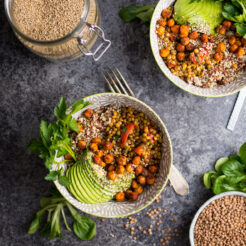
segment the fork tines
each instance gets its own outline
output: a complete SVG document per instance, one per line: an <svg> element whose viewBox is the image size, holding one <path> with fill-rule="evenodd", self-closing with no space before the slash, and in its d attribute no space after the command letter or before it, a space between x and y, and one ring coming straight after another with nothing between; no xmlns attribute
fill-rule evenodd
<svg viewBox="0 0 246 246"><path fill-rule="evenodd" d="M128 85L126 81L120 72L118 68L114 66L114 69L109 68L109 72L102 73L104 77L104 78L108 85L111 91L111 92L124 94L134 96L132 97L136 97L135 95Z"/></svg>

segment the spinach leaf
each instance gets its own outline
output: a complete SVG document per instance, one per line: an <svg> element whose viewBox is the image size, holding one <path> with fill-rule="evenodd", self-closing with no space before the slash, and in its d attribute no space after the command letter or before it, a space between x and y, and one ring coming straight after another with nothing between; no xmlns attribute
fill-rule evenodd
<svg viewBox="0 0 246 246"><path fill-rule="evenodd" d="M244 170L244 166L242 164L235 160L230 160L223 164L223 167L222 165L221 169L224 175L231 177L244 176L245 174Z"/></svg>
<svg viewBox="0 0 246 246"><path fill-rule="evenodd" d="M59 183L64 186L67 187L71 184L70 179L69 181L68 177L60 175L58 178Z"/></svg>
<svg viewBox="0 0 246 246"><path fill-rule="evenodd" d="M136 19L139 19L147 23L150 23L155 7L155 5L151 5L139 6L131 5L124 8L123 8L119 11L119 15L121 19L125 22L130 22Z"/></svg>
<svg viewBox="0 0 246 246"><path fill-rule="evenodd" d="M240 147L239 152L240 158L243 164L246 164L246 143L245 143Z"/></svg>

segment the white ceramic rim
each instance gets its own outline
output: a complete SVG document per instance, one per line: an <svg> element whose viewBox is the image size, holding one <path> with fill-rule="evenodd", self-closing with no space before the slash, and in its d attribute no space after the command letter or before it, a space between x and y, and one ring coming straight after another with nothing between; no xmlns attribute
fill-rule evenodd
<svg viewBox="0 0 246 246"><path fill-rule="evenodd" d="M183 80L177 76L171 73L170 69L168 68L163 60L159 54L158 42L156 32L156 21L160 18L162 9L162 5L166 5L168 7L174 4L175 0L160 0L157 4L151 19L150 28L150 44L152 52L156 62L160 69L167 78L173 83L181 89L185 91L198 96L207 97L222 97L231 95L236 93L246 87L245 81L241 85L236 85L236 82L219 87L209 88L203 88L197 87L193 85L189 85ZM246 73L243 73L240 78L244 78ZM221 92L219 88L224 88ZM166 3L170 1L170 4Z"/></svg>
<svg viewBox="0 0 246 246"><path fill-rule="evenodd" d="M237 191L228 191L230 192L225 192L214 196L205 202L199 209L196 213L192 221L189 232L189 238L191 246L195 246L194 239L194 228L196 223L199 216L206 206L207 206L212 202L216 200L226 196L230 196L234 195L244 197L246 198L246 193L241 192Z"/></svg>

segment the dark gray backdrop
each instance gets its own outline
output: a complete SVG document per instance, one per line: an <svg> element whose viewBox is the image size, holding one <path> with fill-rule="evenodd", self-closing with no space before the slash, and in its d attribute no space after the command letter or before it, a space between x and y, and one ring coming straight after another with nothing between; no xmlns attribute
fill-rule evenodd
<svg viewBox="0 0 246 246"><path fill-rule="evenodd" d="M245 139L245 123L246 111L244 107L234 132L227 131L225 127L237 95L220 98L202 98L186 93L171 83L161 72L155 62L150 49L148 29L139 22L124 24L118 16L119 9L130 4L139 4L156 3L156 1L112 0L101 0L100 5L102 16L102 25L107 37L112 40L112 47L99 62L95 63L89 58L81 58L72 62L60 64L53 64L29 52L15 37L4 15L3 4L2 0L0 19L0 80L1 84L0 95L0 137L1 141L0 154L0 163L1 167L0 176L0 245L26 245L110 245L159 245L160 234L156 233L152 236L141 236L141 242L134 242L124 228L126 219L109 219L102 223L98 218L93 218L97 223L97 234L91 242L81 242L71 233L63 231L63 239L57 239L50 242L39 234L29 235L26 232L35 212L39 209L39 200L42 196L47 195L47 190L52 185L43 179L46 172L42 161L27 151L26 147L30 139L39 135L39 123L41 119L50 120L53 116L53 109L61 96L65 96L70 103L90 94L108 91L101 73L108 66L116 64L126 78L138 97L154 109L160 116L166 125L171 137L174 153L174 163L183 174L190 184L190 194L185 197L177 196L171 188L167 187L162 194L163 198L159 204L154 203L149 208L163 207L167 209L169 216L171 211L178 220L177 224L164 219L163 228L167 230L168 226L177 227L180 232L180 237L174 238L169 244L183 246L188 245L188 231L191 220L195 212L203 202L213 195L202 186L201 178L203 173L212 168L214 161L218 158L236 151ZM142 226L151 223L146 215L147 208L137 216ZM111 237L109 233L113 233L116 237Z"/></svg>

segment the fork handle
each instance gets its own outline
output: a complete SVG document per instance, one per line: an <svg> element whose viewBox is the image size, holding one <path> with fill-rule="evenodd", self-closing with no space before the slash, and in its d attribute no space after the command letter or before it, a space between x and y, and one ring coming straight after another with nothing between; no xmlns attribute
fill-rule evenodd
<svg viewBox="0 0 246 246"><path fill-rule="evenodd" d="M172 167L169 178L172 185L176 193L182 196L187 195L189 192L189 186L187 182L182 175L174 165L172 165Z"/></svg>

